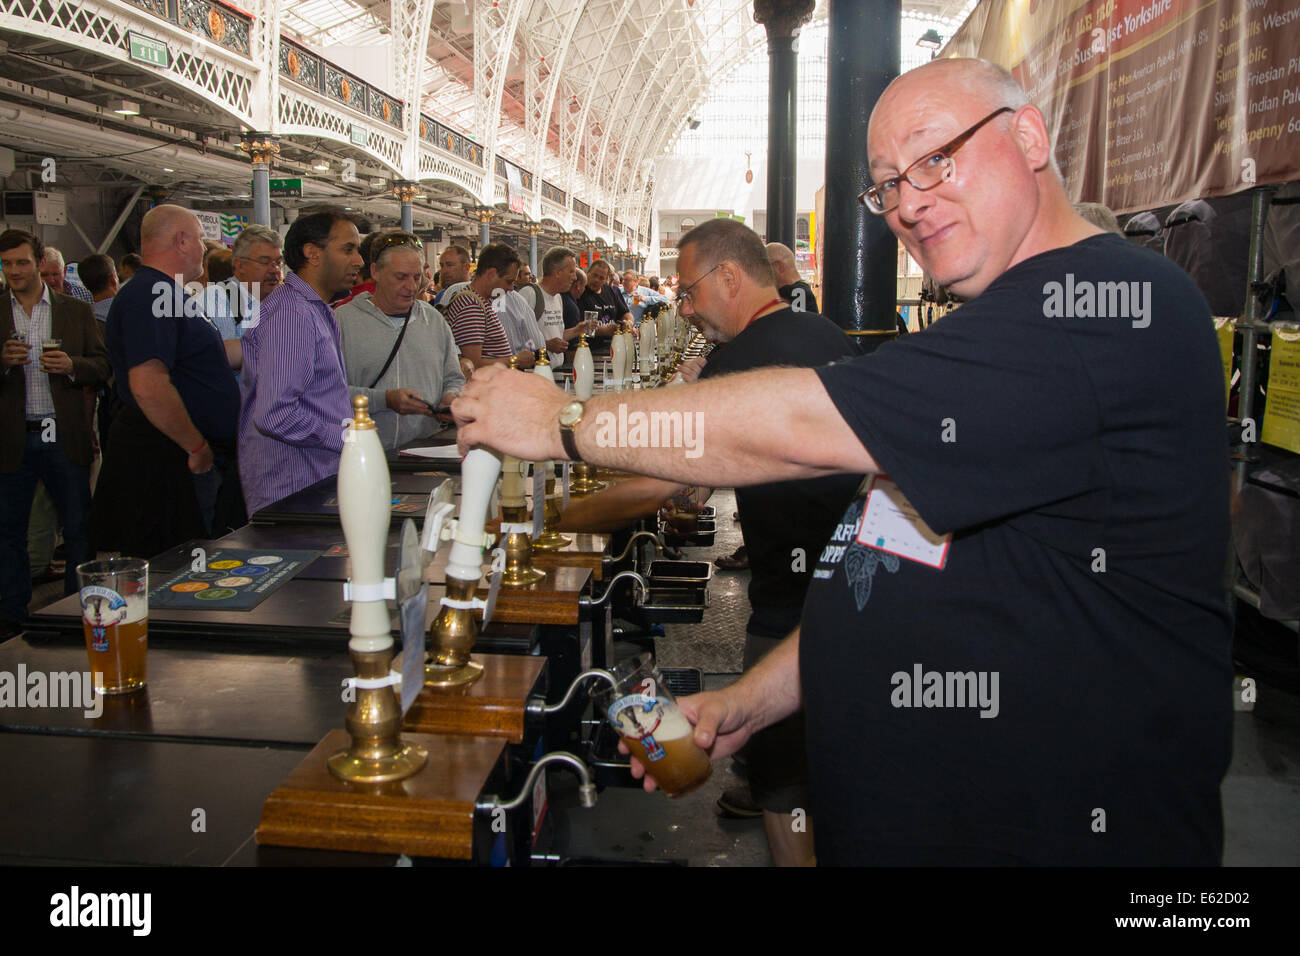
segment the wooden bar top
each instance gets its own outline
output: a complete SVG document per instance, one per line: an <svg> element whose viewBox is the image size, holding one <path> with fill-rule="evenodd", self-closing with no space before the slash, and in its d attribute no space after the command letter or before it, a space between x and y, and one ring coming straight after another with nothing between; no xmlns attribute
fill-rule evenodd
<svg viewBox="0 0 1300 956"><path fill-rule="evenodd" d="M609 549L610 535L566 532L565 536L571 539L570 544L556 551L533 550L532 560L535 567L546 569L560 567L584 568L591 571L595 580L602 580L604 560ZM433 583L445 584L445 571L449 558L450 548L444 547L431 556L426 551L425 579ZM493 519L484 526L489 534L499 535L500 519ZM486 571L490 566L490 561L484 565ZM502 543L498 537L498 545Z"/></svg>
<svg viewBox="0 0 1300 956"><path fill-rule="evenodd" d="M524 739L526 703L531 695L543 696L544 687L543 678L548 659L539 656L472 654L471 659L485 666L483 676L478 680L455 691L437 691L426 687L408 710L404 723L404 730L427 733L500 737L512 743L521 743Z"/></svg>
<svg viewBox="0 0 1300 956"><path fill-rule="evenodd" d="M580 618L579 599L587 588L592 572L583 568L563 567L548 570L546 578L535 584L525 587L500 587L492 624L578 625ZM430 584L430 597L426 625L431 624L440 607L438 600L446 591L440 586ZM486 583L481 583L476 596L486 599L490 590Z"/></svg>
<svg viewBox="0 0 1300 956"><path fill-rule="evenodd" d="M255 836L258 844L370 853L399 853L414 856L461 860L473 859L475 803L504 758L505 741L498 738L403 733L404 741L424 747L429 757L424 769L400 782L371 786L342 781L330 773L326 762L331 755L347 748L351 738L339 729L327 736L267 798Z"/></svg>

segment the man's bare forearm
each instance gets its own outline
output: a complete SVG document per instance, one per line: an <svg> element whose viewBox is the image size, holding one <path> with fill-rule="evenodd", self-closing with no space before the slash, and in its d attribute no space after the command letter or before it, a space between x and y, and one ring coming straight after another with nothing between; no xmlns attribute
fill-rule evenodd
<svg viewBox="0 0 1300 956"><path fill-rule="evenodd" d="M744 706L757 722L758 727L767 727L800 710L803 706L800 679L799 656L800 629L796 629L790 636L742 676L727 692L741 695Z"/></svg>
<svg viewBox="0 0 1300 956"><path fill-rule="evenodd" d="M757 483L819 477L829 474L879 471L875 462L833 404L815 372L807 369L769 368L706 380L692 385L633 393L604 394L589 401L577 431L578 450L588 463L690 484L741 486ZM631 447L633 415L642 416L661 447ZM682 441L675 447L664 447L664 434L653 422L673 421L673 415L680 416ZM693 448L685 441L688 415ZM652 418L650 412L667 413L667 418Z"/></svg>
<svg viewBox="0 0 1300 956"><path fill-rule="evenodd" d="M141 373L139 366L129 372L132 394L144 415L153 425L187 453L204 444L204 437L194 424L169 376L165 374L160 378L156 372Z"/></svg>
<svg viewBox="0 0 1300 956"><path fill-rule="evenodd" d="M624 529L639 519L655 515L665 500L684 489L683 485L652 478L635 478L618 483L589 497L573 499L561 515L559 530L594 533L616 532Z"/></svg>

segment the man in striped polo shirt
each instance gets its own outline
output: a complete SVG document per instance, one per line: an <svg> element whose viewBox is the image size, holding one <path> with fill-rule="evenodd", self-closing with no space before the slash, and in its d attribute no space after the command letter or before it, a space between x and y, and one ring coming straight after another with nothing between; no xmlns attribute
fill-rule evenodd
<svg viewBox="0 0 1300 956"><path fill-rule="evenodd" d="M462 357L471 361L476 368L497 364L506 364L513 353L508 336L493 306L492 299L497 290L508 291L514 288L520 265L519 255L505 244L493 243L484 247L479 257L475 274L469 285L444 302L442 307ZM531 368L535 362L535 354L530 349L522 349L515 355L518 368Z"/></svg>
<svg viewBox="0 0 1300 956"><path fill-rule="evenodd" d="M328 300L356 284L362 263L359 228L343 209L327 207L299 216L285 236L284 261L292 271L261 303L260 322L243 335L242 407L239 425L239 456L240 473L249 515L337 471L343 441L343 425L352 415L338 326Z"/></svg>

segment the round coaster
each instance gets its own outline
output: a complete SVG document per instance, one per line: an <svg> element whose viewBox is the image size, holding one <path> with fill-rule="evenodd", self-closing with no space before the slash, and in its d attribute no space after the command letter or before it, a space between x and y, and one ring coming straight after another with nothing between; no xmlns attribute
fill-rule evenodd
<svg viewBox="0 0 1300 956"><path fill-rule="evenodd" d="M238 592L232 589L226 588L214 588L195 595L197 599L210 600L222 600L237 596Z"/></svg>

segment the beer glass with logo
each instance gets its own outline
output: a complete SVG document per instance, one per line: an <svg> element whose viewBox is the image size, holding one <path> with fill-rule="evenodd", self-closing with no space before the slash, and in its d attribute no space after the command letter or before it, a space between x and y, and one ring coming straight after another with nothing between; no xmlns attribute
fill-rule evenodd
<svg viewBox="0 0 1300 956"><path fill-rule="evenodd" d="M614 669L615 687L599 694L597 699L607 718L633 756L643 765L659 787L670 797L680 796L696 788L710 777L712 766L709 755L694 742L694 727L677 706L650 654L646 653Z"/></svg>
<svg viewBox="0 0 1300 956"><path fill-rule="evenodd" d="M107 695L131 693L146 687L148 563L140 559L115 558L83 563L77 569L83 625L90 665L97 693Z"/></svg>

